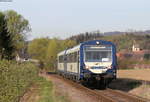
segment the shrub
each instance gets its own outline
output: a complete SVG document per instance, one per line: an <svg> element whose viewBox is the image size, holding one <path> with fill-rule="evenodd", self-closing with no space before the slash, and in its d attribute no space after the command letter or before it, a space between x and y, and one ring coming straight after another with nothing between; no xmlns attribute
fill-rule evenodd
<svg viewBox="0 0 150 102"><path fill-rule="evenodd" d="M118 59L118 68L121 69L132 69L134 64L136 64L138 62L132 59Z"/></svg>
<svg viewBox="0 0 150 102"><path fill-rule="evenodd" d="M19 99L24 93L31 84L35 81L38 76L38 69L35 67L36 66L30 63L26 63L18 64L14 62L10 61L1 61L0 64L0 102L19 102Z"/></svg>
<svg viewBox="0 0 150 102"><path fill-rule="evenodd" d="M149 60L150 60L150 54L144 54L144 59Z"/></svg>

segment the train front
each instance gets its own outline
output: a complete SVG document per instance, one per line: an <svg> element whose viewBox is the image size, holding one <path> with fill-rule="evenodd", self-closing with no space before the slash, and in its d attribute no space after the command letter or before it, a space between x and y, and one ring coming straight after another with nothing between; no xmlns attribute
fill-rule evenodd
<svg viewBox="0 0 150 102"><path fill-rule="evenodd" d="M104 81L108 83L113 79L116 78L116 51L115 47L111 42L103 41L93 41L91 42L87 42L87 43L83 45L83 61L84 69L83 67L84 71L84 78L89 79L95 80L93 79Z"/></svg>

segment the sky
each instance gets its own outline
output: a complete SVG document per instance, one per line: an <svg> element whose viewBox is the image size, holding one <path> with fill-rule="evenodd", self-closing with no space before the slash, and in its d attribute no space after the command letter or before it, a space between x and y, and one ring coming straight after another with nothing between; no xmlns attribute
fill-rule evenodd
<svg viewBox="0 0 150 102"><path fill-rule="evenodd" d="M90 32L98 30L101 32L118 31L126 31L130 29L137 30L149 30L150 28L150 0L12 0L12 2L1 2L3 0L0 0L0 7L0 11L10 10L14 10L25 17L29 22L33 31L28 34L28 40L41 37L49 37L51 38L56 37L63 38L63 39L77 34L86 32Z"/></svg>

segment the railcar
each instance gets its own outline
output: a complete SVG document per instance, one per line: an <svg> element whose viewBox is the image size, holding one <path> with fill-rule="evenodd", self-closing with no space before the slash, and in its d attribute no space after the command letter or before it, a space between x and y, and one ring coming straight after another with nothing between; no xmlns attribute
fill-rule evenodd
<svg viewBox="0 0 150 102"><path fill-rule="evenodd" d="M94 40L90 41L84 42L72 48L68 49L67 49L59 53L58 52L57 59L58 59L57 70L58 74L59 74L65 77L79 82L88 83L93 86L95 85L99 87L106 87L112 80L116 78L117 62L116 52L116 48L114 44L112 42L101 40Z"/></svg>

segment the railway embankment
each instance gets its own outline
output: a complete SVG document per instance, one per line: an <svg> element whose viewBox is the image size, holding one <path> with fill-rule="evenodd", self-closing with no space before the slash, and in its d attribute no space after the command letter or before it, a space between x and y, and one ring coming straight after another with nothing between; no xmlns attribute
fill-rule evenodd
<svg viewBox="0 0 150 102"><path fill-rule="evenodd" d="M53 74L46 74L48 75L43 75L43 77L47 78L47 79L52 81L54 83L55 87L56 90L60 93L66 96L67 96L70 101L68 102L92 102L90 101L95 102L147 102L150 101L144 98L139 97L129 93L117 90L118 89L112 89L108 88L103 90L95 89L87 87L84 86L72 81L73 80L69 80L57 75Z"/></svg>
<svg viewBox="0 0 150 102"><path fill-rule="evenodd" d="M54 74L50 74L52 73L48 74L42 74L43 78L44 76L45 78L53 83L56 96L56 98L59 98L59 96L63 97L68 100L66 101L65 102L69 101L67 102L98 102L97 98L95 98L93 94L90 93L90 96L93 96L91 97L89 97L89 95L88 91L87 93L84 88L83 91L81 88L73 84L77 84L78 86L78 83L76 83L70 80L70 81L67 79L61 77ZM61 100L60 102L62 102Z"/></svg>

